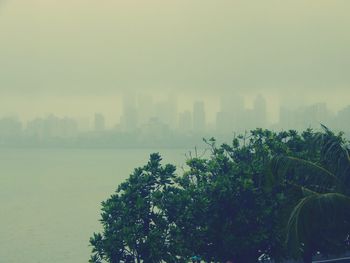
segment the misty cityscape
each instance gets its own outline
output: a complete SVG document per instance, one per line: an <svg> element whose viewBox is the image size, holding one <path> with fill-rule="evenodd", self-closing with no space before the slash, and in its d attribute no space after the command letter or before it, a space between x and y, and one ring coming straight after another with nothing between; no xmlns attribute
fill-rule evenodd
<svg viewBox="0 0 350 263"><path fill-rule="evenodd" d="M263 95L258 94L254 99L252 108L247 108L243 96L229 96L221 97L219 111L215 113L213 121L208 119L208 108L203 100L197 100L192 103L192 110L180 110L177 99L170 96L166 100L157 101L151 96L136 96L130 95L122 97L122 111L119 122L107 125L105 116L101 113L96 113L90 118L58 117L52 113L45 117L28 120L26 123L15 117L4 117L0 119L0 146L54 146L71 147L75 146L84 147L152 147L156 146L181 147L188 145L192 142L196 143L203 137L213 136L222 139L229 138L234 134L239 134L257 128L277 130L301 130L309 128L319 129L322 124L333 129L347 133L350 131L350 125L347 121L350 117L350 105L336 112L332 112L327 106L326 102L322 102L296 108L280 107L278 121L272 122L267 110L268 102Z"/></svg>
<svg viewBox="0 0 350 263"><path fill-rule="evenodd" d="M350 262L350 0L177 0L173 1L155 0L0 0L0 263L302 263Z"/></svg>

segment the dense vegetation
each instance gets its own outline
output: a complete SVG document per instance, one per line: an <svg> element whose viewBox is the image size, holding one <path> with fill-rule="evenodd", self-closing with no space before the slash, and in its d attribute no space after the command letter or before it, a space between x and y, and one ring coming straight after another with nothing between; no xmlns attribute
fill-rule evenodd
<svg viewBox="0 0 350 263"><path fill-rule="evenodd" d="M102 203L102 233L94 234L90 241L93 251L90 261L94 263L105 262L115 263L122 262L186 262L193 256L198 255L206 262L225 262L229 260L240 263L256 262L261 255L265 255L279 262L288 258L298 258L310 263L313 255L320 253L324 255L342 253L349 249L350 220L350 164L347 143L342 134L334 134L325 127L321 133L309 129L299 134L295 131L280 132L258 129L247 134L235 137L231 143L218 146L214 139L206 140L211 154L190 157L182 175L175 175L176 168L170 164L162 165L160 154L152 154L148 163L143 167L137 168L109 199Z"/></svg>

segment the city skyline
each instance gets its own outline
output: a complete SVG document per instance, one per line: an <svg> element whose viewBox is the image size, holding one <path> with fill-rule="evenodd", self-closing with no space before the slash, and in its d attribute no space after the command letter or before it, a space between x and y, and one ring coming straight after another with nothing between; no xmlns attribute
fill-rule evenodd
<svg viewBox="0 0 350 263"><path fill-rule="evenodd" d="M0 97L0 117L18 117L21 121L26 122L37 117L44 117L53 114L62 117L68 116L76 118L90 118L97 112L103 113L106 119L107 127L118 122L123 111L122 104L123 93L118 95L111 96L73 97L75 96L64 97L57 97L48 100L44 97L39 96L29 97L26 96L21 98L15 97L6 98L6 96ZM291 94L286 93L286 97L276 95L265 92L259 92L246 94L242 93L230 93L209 95L204 93L198 97L189 92L171 95L178 100L178 109L183 111L192 110L192 104L194 100L202 100L206 103L208 120L213 122L216 118L216 113L220 111L220 101L222 97L231 98L236 95L244 97L245 107L249 108L253 108L254 100L257 95L262 94L267 100L268 121L273 122L278 122L279 110L282 105L292 109L322 102L327 102L327 105L331 111L336 112L346 107L350 99L346 93L339 97L337 93L319 98L319 96L315 96L312 100L304 96L300 97L297 93ZM158 102L164 101L169 95L163 93L141 92L137 93L133 91L141 97L153 97L153 101Z"/></svg>
<svg viewBox="0 0 350 263"><path fill-rule="evenodd" d="M200 133L225 134L258 128L271 128L276 130L289 129L304 129L309 127L318 128L322 123L338 130L350 131L350 127L347 127L345 119L350 118L350 104L336 112L331 111L328 107L326 101L294 108L282 105L279 110L279 118L276 122L269 121L267 109L268 101L260 94L255 97L252 108L248 107L243 96L221 97L219 108L215 115L214 120L207 120L208 109L204 100L197 100L192 102L192 109L179 109L177 99L169 96L162 100L156 100L151 96L127 96L123 98L122 113L119 120L108 125L105 115L99 111L89 118L75 118L71 116L60 117L54 114L49 114L44 117L38 117L24 122L17 118L9 116L0 118L0 134L8 133L16 136L23 135L30 136L37 135L41 137L73 137L83 132L93 132L102 133L108 131L127 133L136 133L157 134L159 129L161 133L174 131L180 134L195 134Z"/></svg>
<svg viewBox="0 0 350 263"><path fill-rule="evenodd" d="M243 263L300 260L310 263L350 250L350 183L348 158L350 151L350 0L35 0L0 0L0 152L1 262L52 263L91 262L97 263L154 262L228 262Z"/></svg>
<svg viewBox="0 0 350 263"><path fill-rule="evenodd" d="M278 2L274 1L223 1L219 3L206 0L200 1L174 1L170 3L157 0L135 3L127 1L73 1L33 0L29 1L7 0L0 3L0 30L1 34L0 49L0 116L17 115L24 121L54 113L59 116L90 117L96 112L104 113L107 125L118 122L122 110L121 97L126 92L154 95L156 100L169 94L178 98L179 109L192 110L192 100L204 100L208 108L207 118L213 122L219 109L220 97L236 93L245 96L251 108L255 95L262 93L268 100L268 112L272 121L277 120L280 104L298 107L325 100L331 110L336 111L346 106L350 100L349 73L350 36L349 29L350 17L348 13L350 2L334 0L305 1L299 0Z"/></svg>

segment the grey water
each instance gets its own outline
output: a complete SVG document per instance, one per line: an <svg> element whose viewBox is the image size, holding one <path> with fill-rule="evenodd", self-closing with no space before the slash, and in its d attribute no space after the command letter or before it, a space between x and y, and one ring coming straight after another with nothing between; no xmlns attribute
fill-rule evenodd
<svg viewBox="0 0 350 263"><path fill-rule="evenodd" d="M133 169L146 163L151 152L160 152L163 157L165 163L171 163L180 167L185 164L187 149L170 149L160 150L138 149L127 150L109 149L96 149L92 150L80 149L0 149L0 262L13 263L83 263L87 262L90 254L89 239L92 233L101 230L99 223L100 203L111 195L119 183L126 179Z"/></svg>

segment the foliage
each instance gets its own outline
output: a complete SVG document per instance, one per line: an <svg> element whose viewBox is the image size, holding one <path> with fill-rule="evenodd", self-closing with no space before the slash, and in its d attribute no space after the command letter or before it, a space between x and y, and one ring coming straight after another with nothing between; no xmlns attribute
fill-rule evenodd
<svg viewBox="0 0 350 263"><path fill-rule="evenodd" d="M94 250L90 262L186 262L195 255L200 256L207 262L225 262L229 260L240 263L254 263L261 254L267 254L278 262L285 258L306 256L318 250L325 254L345 251L347 247L345 240L349 234L348 228L350 219L349 194L349 155L342 134L336 135L325 128L324 132L318 132L308 129L300 134L293 130L276 133L268 130L257 129L246 134L235 137L230 144L217 145L215 139L204 140L210 151L209 155L191 157L187 161L187 165L182 175L175 176L175 167L171 165L162 166L160 154L152 154L147 165L136 169L126 182L119 186L115 194L102 204L102 218L103 232L95 235L89 240Z"/></svg>
<svg viewBox="0 0 350 263"><path fill-rule="evenodd" d="M276 156L272 162L272 171L275 179L275 183L294 186L302 191L303 195L295 206L290 216L286 231L289 248L295 257L303 257L305 262L311 262L313 256L317 251L324 255L341 253L349 249L348 241L350 233L350 199L349 195L350 179L350 162L348 148L342 134L336 135L327 128L323 126L324 132L315 134L314 139L314 144L317 148L317 159L311 161L307 159L303 159L289 156Z"/></svg>
<svg viewBox="0 0 350 263"><path fill-rule="evenodd" d="M101 262L105 260L112 263L123 262L160 262L164 260L171 263L171 256L169 253L169 233L172 227L168 223L166 216L159 207L163 197L167 190L173 183L175 167L171 165L161 166L161 158L159 154L151 154L150 160L146 166L135 169L134 173L130 175L129 179L119 186L115 194L111 196L108 200L102 203L102 217L101 222L103 226L103 234L94 234L90 241L93 248L93 255L89 262Z"/></svg>

